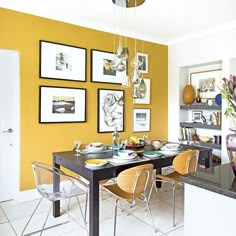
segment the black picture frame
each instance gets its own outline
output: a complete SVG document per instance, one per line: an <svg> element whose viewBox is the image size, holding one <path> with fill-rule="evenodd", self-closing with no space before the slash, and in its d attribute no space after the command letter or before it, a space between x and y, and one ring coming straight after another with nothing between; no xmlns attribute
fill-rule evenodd
<svg viewBox="0 0 236 236"><path fill-rule="evenodd" d="M126 69L124 72L120 72L111 69L111 61L112 61L114 57L114 53L95 49L91 49L91 82L107 83L111 84L122 84L123 77L126 75Z"/></svg>
<svg viewBox="0 0 236 236"><path fill-rule="evenodd" d="M98 129L98 133L102 133L113 132L116 126L119 132L125 131L124 130L124 92L123 90L107 89L98 89Z"/></svg>
<svg viewBox="0 0 236 236"><path fill-rule="evenodd" d="M48 79L65 80L85 82L86 80L86 65L87 49L85 48L74 46L58 43L48 41L40 40L39 43L39 56L40 54L39 63L40 61L39 70L39 77L42 79Z"/></svg>
<svg viewBox="0 0 236 236"><path fill-rule="evenodd" d="M39 123L71 123L86 122L86 89L82 88L63 87L43 86L39 86Z"/></svg>

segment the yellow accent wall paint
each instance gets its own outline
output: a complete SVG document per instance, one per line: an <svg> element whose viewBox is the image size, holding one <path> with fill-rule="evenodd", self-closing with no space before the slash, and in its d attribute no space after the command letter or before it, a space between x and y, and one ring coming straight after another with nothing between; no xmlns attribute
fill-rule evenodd
<svg viewBox="0 0 236 236"><path fill-rule="evenodd" d="M112 89L120 89L120 85L114 84L94 83L90 82L91 67L90 60L90 49L95 49L113 52L113 34L52 20L18 12L0 8L0 27L1 31L0 44L0 48L5 49L20 51L20 89L21 135L20 172L20 190L26 190L34 187L33 173L31 167L31 161L52 162L52 152L68 150L73 149L73 140L80 138L84 144L94 141L101 141L107 145L111 143L111 133L97 133L97 88ZM125 90L125 131L120 133L121 138L126 139L132 135L141 137L146 133L150 139L157 139L166 140L168 132L167 122L168 116L168 46L157 44L145 41L144 44L143 52L148 54L149 62L149 74L144 74L144 78L151 78L151 104L143 105L133 103L131 88ZM80 82L46 79L39 79L39 40L43 40L86 48L87 48L87 75L86 82ZM87 102L86 107L87 121L84 123L73 123L39 124L39 85L81 88L87 88ZM133 108L151 108L151 131L142 133L132 133L132 120ZM128 37L128 45L130 53L130 58L134 58L134 39ZM137 51L142 53L142 43L139 39L137 42ZM132 69L129 62L129 74Z"/></svg>

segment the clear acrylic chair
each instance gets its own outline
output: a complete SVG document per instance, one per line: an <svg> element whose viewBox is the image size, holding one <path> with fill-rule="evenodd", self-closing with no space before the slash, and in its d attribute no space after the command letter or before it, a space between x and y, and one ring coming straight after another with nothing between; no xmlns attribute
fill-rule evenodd
<svg viewBox="0 0 236 236"><path fill-rule="evenodd" d="M69 217L68 210L68 205L66 201L72 197L76 197L79 205L80 211L84 220L84 224L86 223L85 218L86 217L82 210L78 196L83 194L86 195L86 204L87 206L88 187L85 183L78 178L68 175L63 172L57 168L47 164L37 162L33 162L32 165L35 181L36 187L38 191L42 197L36 207L23 230L21 235L23 235L25 231L37 209L43 199L47 199L52 202L60 200L65 200L66 205L65 209ZM62 223L46 228L45 227L48 217L51 211L52 205L51 205L46 218L43 225L42 229L38 230L39 231L29 233L25 235L30 235L35 233L40 232L40 236L44 230L63 224L70 222L69 221ZM53 179L55 176L59 177L59 188L56 192L53 185ZM87 208L85 205L85 212Z"/></svg>
<svg viewBox="0 0 236 236"><path fill-rule="evenodd" d="M149 205L146 191L149 178L152 174L153 170L153 165L151 164L144 164L146 165L142 165L127 169L123 171L117 176L117 180L116 183L108 185L104 185L103 188L105 189L117 198L115 205L114 229L114 236L116 235L117 208L118 202L120 200L124 200L129 203L131 207L135 204L136 199L146 203L146 207L149 212L155 232L157 232Z"/></svg>
<svg viewBox="0 0 236 236"><path fill-rule="evenodd" d="M198 161L199 155L199 151L197 150L189 150L191 151L186 151L176 156L173 161L172 164L174 171L165 175L159 174L156 175L156 177L155 181L167 182L172 184L173 188L172 187L173 199L173 227L175 227L175 190L176 184L180 184L179 185L183 184L181 181L180 177L183 175L194 172L197 170ZM154 186L157 192L157 188L154 182L153 183L151 187L148 199L150 199L151 194Z"/></svg>

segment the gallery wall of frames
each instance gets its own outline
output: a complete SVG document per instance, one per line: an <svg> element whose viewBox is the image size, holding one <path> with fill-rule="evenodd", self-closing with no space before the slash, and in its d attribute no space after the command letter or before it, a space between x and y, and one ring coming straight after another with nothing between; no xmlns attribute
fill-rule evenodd
<svg viewBox="0 0 236 236"><path fill-rule="evenodd" d="M51 163L53 152L73 149L73 140L80 139L83 145L90 142L101 141L108 146L111 142L111 134L114 126L118 126L121 139L127 138L133 135L140 137L147 134L150 139L167 139L168 130L167 126L168 114L168 46L137 39L137 55L135 55L134 38L126 38L130 56L125 73L130 76L132 69L131 60L136 56L145 62L139 69L145 85L145 98L134 97L133 86L126 88L122 88L122 76L110 68L110 63L114 54L114 37L117 48L118 38L114 33L109 33L61 22L14 11L0 8L1 19L0 23L1 31L0 44L2 49L19 51L20 57L20 121L21 132L20 185L21 190L35 187L31 180L32 172L30 164L32 160Z"/></svg>

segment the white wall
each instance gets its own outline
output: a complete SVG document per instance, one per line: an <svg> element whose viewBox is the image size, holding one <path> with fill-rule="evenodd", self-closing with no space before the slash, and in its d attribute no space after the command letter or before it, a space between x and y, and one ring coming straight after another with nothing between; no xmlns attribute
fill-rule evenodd
<svg viewBox="0 0 236 236"><path fill-rule="evenodd" d="M236 67L232 69L232 59L236 58L236 28L225 31L215 33L179 43L174 45L169 46L169 85L168 90L169 96L168 113L169 111L168 128L168 141L177 141L179 136L179 109L180 101L182 96L183 88L183 84L181 85L180 71L180 67L184 67L217 61L222 61L222 77L229 78L230 73L235 73ZM226 135L230 132L228 128L228 120L222 115L222 163L228 162L228 159L226 150L225 139ZM224 111L224 102L222 110Z"/></svg>

